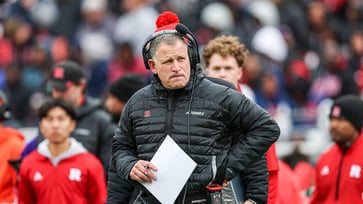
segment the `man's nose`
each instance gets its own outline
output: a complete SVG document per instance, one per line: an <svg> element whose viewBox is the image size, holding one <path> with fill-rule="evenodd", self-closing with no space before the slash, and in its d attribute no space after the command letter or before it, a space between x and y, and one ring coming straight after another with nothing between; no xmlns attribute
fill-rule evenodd
<svg viewBox="0 0 363 204"><path fill-rule="evenodd" d="M175 61L174 59L172 67L172 71L178 72L179 70L180 72L181 67L176 59Z"/></svg>

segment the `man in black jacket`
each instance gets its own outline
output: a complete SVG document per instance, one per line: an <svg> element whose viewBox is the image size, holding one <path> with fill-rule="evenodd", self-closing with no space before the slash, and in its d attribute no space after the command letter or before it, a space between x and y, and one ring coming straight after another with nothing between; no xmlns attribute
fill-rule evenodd
<svg viewBox="0 0 363 204"><path fill-rule="evenodd" d="M51 90L51 94L52 98L61 98L75 107L77 115L77 126L72 135L76 140L82 143L87 150L97 156L102 163L106 174L111 153L112 136L113 136L115 128L111 121L111 116L103 109L101 101L90 97L86 96L86 80L83 72L79 64L73 61L64 61L55 64L52 70L49 82Z"/></svg>
<svg viewBox="0 0 363 204"><path fill-rule="evenodd" d="M185 186L176 199L175 203L193 203L197 201L208 203L206 188L210 183L221 185L225 181L229 181L242 171L253 162L257 161L278 138L280 131L278 126L268 113L243 95L227 87L212 82L205 78L199 66L199 59L198 46L194 37L184 25L180 24L177 16L171 12L163 12L157 20L157 29L146 41L143 50L145 66L153 72L153 79L151 84L141 89L129 99L124 108L114 137L112 153L112 161L115 166L117 174L122 178L138 183L147 182L152 183L156 178L152 171L157 171L157 167L149 161L168 134L197 164ZM140 197L150 203L158 203L157 199L144 190ZM234 138L235 132L242 133Z"/></svg>

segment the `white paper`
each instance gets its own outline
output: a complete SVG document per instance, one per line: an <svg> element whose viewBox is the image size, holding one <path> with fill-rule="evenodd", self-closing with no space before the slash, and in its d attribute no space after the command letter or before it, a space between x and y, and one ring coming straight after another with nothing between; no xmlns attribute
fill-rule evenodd
<svg viewBox="0 0 363 204"><path fill-rule="evenodd" d="M156 198L163 204L170 204L174 202L193 171L197 164L179 147L169 135L167 136L153 157L151 161L158 169L158 171L153 171L157 178L157 180L150 183L142 183L153 195Z"/></svg>

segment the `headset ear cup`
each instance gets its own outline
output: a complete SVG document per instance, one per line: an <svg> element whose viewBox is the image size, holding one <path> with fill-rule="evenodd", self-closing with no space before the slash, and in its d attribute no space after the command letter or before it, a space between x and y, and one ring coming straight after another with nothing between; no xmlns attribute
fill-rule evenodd
<svg viewBox="0 0 363 204"><path fill-rule="evenodd" d="M150 69L149 65L148 64L148 60L151 59L150 52L149 51L145 51L145 53L143 53L143 58L145 66L146 69Z"/></svg>
<svg viewBox="0 0 363 204"><path fill-rule="evenodd" d="M188 46L188 53L190 60L191 64L194 65L198 64L200 63L200 59L198 51L199 50L195 47L199 45L196 45L192 43Z"/></svg>

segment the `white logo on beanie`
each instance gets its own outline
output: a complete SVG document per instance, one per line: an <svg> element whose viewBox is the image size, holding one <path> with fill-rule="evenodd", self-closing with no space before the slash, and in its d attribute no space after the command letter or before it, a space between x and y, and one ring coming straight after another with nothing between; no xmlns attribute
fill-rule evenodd
<svg viewBox="0 0 363 204"><path fill-rule="evenodd" d="M341 114L341 108L338 106L334 106L331 112L331 116L335 117L339 117Z"/></svg>

